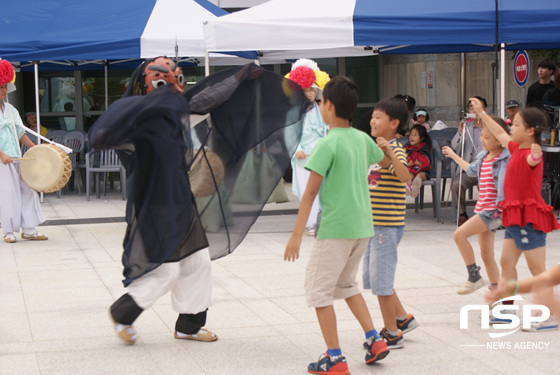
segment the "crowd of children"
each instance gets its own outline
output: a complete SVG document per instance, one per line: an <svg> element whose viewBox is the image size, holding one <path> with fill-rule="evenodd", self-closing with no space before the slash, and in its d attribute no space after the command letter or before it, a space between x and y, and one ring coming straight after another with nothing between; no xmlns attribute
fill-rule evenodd
<svg viewBox="0 0 560 375"><path fill-rule="evenodd" d="M349 374L348 366L339 344L333 300L344 299L365 332L366 364L372 364L386 357L390 350L404 347L404 335L419 326L415 317L406 311L394 288L398 248L405 229L406 194L416 198L424 180L429 179L432 146L429 134L428 114L423 108L414 113L414 126L410 128L408 142L403 146L397 140L409 124L410 109L400 96L379 100L371 113L370 127L373 140L352 127L350 120L357 103L357 85L345 77L334 77L325 87L319 108L324 121L329 127L329 134L318 142L305 165L310 172L310 177L303 195L294 231L286 247L284 259L292 262L299 257L301 240L313 201L318 195L322 211L316 239L313 243L306 271L305 288L308 304L315 308L327 350L317 361L308 365L308 372L318 374ZM479 178L479 196L472 216L454 232L454 239L467 269L467 280L457 290L458 295L470 294L486 285L468 239L476 234L490 284L487 300L494 301L511 292L529 292L533 286L544 285L550 289L541 294L541 301L551 306L553 312L560 311L560 302L551 297L550 286L560 283L560 267L545 273L546 233L559 228L558 220L540 195L543 169L540 135L547 123L543 113L539 109L530 108L520 111L509 128L502 119L487 115L479 98L470 98L473 110L483 124L480 135L481 150L473 162L464 161L451 147L442 147L443 155L451 159L470 176ZM384 327L379 331L374 328L370 314L355 280L360 259L363 263L363 287L377 296ZM517 283L516 264L523 253L535 278ZM501 272L494 257L494 241L496 230L506 227L500 264ZM548 321L539 323L526 330L538 331L558 328L554 315ZM499 316L490 318L493 323L507 323L512 322Z"/></svg>

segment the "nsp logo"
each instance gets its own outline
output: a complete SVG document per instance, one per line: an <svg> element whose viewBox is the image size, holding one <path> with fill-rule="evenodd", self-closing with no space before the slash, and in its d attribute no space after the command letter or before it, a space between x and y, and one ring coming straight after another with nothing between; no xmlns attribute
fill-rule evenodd
<svg viewBox="0 0 560 375"><path fill-rule="evenodd" d="M504 301L524 300L520 295L504 298L492 304L492 315L498 319L509 320L509 323L492 324L494 329L505 330L511 330L507 332L493 333L488 333L491 338L497 338L507 336L519 330L521 321L519 317L514 313L508 313L503 310L519 310L519 306L513 305L505 305L501 303ZM547 306L528 304L523 306L522 323L522 328L530 328L532 323L541 322L547 320L550 316L550 311ZM481 320L481 329L490 329L490 306L486 305L464 305L460 311L460 329L468 329L468 315L470 311L479 311ZM535 316L534 311L540 311L541 313Z"/></svg>

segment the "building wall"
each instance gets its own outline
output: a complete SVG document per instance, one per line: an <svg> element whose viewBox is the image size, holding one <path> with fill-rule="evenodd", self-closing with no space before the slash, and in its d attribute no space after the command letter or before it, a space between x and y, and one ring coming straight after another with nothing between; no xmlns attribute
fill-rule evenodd
<svg viewBox="0 0 560 375"><path fill-rule="evenodd" d="M441 120L449 126L458 126L461 110L460 73L461 69L460 54L453 54L394 55L381 55L381 91L383 97L399 94L408 94L416 99L416 108L426 108L430 116L430 123L434 124L436 120ZM492 51L487 53L469 53L465 54L466 90L466 97L477 95L484 97L487 101L491 112L493 104L493 93L492 64L495 60L495 55ZM538 60L530 59L530 75L524 90L515 83L513 72L513 62L514 52L506 52L506 100L517 99L523 107L528 86L538 79L536 72ZM430 89L428 78L430 71L432 75L432 85ZM499 86L496 93L496 100L499 104Z"/></svg>

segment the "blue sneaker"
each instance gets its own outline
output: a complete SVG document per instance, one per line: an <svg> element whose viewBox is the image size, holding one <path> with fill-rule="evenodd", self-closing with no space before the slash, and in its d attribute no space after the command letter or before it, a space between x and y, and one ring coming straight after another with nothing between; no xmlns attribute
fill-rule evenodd
<svg viewBox="0 0 560 375"><path fill-rule="evenodd" d="M335 358L329 357L328 353L325 353L320 356L318 361L308 365L308 372L314 374L325 374L342 375L346 375L350 374L347 363L346 358L342 355Z"/></svg>

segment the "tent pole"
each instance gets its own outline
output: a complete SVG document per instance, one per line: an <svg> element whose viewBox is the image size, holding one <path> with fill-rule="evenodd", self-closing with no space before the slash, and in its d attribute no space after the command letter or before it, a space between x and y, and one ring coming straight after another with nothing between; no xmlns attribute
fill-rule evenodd
<svg viewBox="0 0 560 375"><path fill-rule="evenodd" d="M209 76L210 75L209 60L209 54L208 50L205 50L205 76Z"/></svg>
<svg viewBox="0 0 560 375"><path fill-rule="evenodd" d="M105 88L105 110L107 110L109 105L108 90L108 61L106 60L104 64L104 71L105 85L104 90Z"/></svg>
<svg viewBox="0 0 560 375"><path fill-rule="evenodd" d="M506 59L505 50L505 45L503 42L501 45L501 54L500 58L501 60L500 83L500 117L504 118L505 116L505 81L506 83L505 76L505 57Z"/></svg>
<svg viewBox="0 0 560 375"><path fill-rule="evenodd" d="M466 84L465 86L466 78L465 53L461 53L460 56L460 102L461 100L460 107L460 111L464 111L466 107L465 102L466 104Z"/></svg>
<svg viewBox="0 0 560 375"><path fill-rule="evenodd" d="M40 115L39 91L39 84L38 65L38 61L33 62L34 66L34 70L35 92L36 115L37 127L37 132L40 133L41 126ZM42 191L40 194L40 202L43 203L44 201L44 197ZM37 139L37 144L38 144L42 143L40 137L36 137Z"/></svg>

